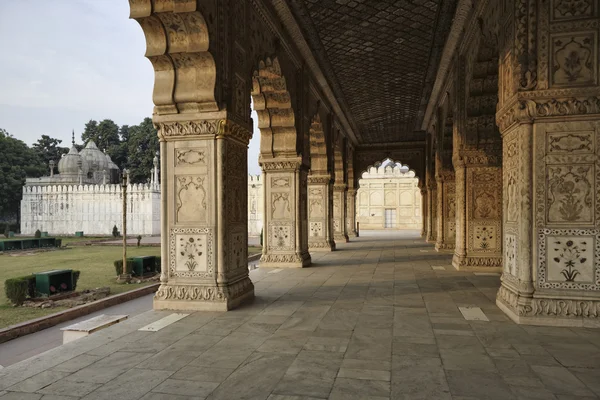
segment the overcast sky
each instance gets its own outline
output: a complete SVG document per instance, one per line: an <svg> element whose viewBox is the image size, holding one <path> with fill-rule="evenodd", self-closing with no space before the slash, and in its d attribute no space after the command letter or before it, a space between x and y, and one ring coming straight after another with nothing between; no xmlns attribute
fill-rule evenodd
<svg viewBox="0 0 600 400"><path fill-rule="evenodd" d="M128 18L129 10L128 0L0 0L0 127L31 145L43 134L63 140L63 145L69 145L73 128L79 143L86 122L90 120L112 119L119 125L136 125L152 113L153 68L144 56L145 42L143 32L136 22ZM249 150L249 173L259 174L258 160L259 135L255 134Z"/></svg>

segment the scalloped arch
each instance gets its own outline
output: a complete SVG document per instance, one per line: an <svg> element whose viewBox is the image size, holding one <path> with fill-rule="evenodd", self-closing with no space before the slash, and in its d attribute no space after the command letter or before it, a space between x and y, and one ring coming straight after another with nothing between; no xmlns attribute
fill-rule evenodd
<svg viewBox="0 0 600 400"><path fill-rule="evenodd" d="M164 0L159 3L151 0L130 0L130 17L138 22L144 33L146 41L146 56L151 62L155 72L153 98L156 115L213 111L219 110L215 99L216 67L213 55L209 51L209 39L207 22L197 8L196 0Z"/></svg>

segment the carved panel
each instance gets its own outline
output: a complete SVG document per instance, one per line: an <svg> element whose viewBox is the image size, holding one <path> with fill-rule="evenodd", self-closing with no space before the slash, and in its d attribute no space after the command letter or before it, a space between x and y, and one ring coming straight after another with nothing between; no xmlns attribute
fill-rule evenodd
<svg viewBox="0 0 600 400"><path fill-rule="evenodd" d="M180 175L176 177L176 185L175 192L177 205L175 215L177 223L185 223L202 222L206 221L207 209L207 193L205 188L207 184L207 177L198 175Z"/></svg>
<svg viewBox="0 0 600 400"><path fill-rule="evenodd" d="M504 272L513 276L516 276L516 268L517 246L517 239L515 235L506 233L504 235Z"/></svg>
<svg viewBox="0 0 600 400"><path fill-rule="evenodd" d="M286 188L290 186L290 178L276 177L272 177L271 180L271 188Z"/></svg>
<svg viewBox="0 0 600 400"><path fill-rule="evenodd" d="M499 188L501 180L498 176L500 169L487 170L483 168L472 173L472 207L474 219L498 219L500 214L499 205Z"/></svg>
<svg viewBox="0 0 600 400"><path fill-rule="evenodd" d="M564 289L600 290L600 231L596 229L585 230L573 229L543 229L539 231L538 246L539 267L538 272L538 285L543 288Z"/></svg>
<svg viewBox="0 0 600 400"><path fill-rule="evenodd" d="M170 229L169 248L170 261L169 268L170 276L182 277L207 278L213 276L213 245L214 241L212 229L208 228L174 228Z"/></svg>
<svg viewBox="0 0 600 400"><path fill-rule="evenodd" d="M321 222L310 222L310 231L309 233L310 237L322 237L324 236L323 227L323 223Z"/></svg>
<svg viewBox="0 0 600 400"><path fill-rule="evenodd" d="M582 18L586 18L595 15L597 4L596 0L551 0L551 10L552 20L561 20Z"/></svg>
<svg viewBox="0 0 600 400"><path fill-rule="evenodd" d="M314 218L320 218L324 217L324 211L323 200L319 198L313 198L309 200L309 218L313 219Z"/></svg>
<svg viewBox="0 0 600 400"><path fill-rule="evenodd" d="M206 155L204 149L190 148L184 148L182 149L175 149L175 166L186 166L193 165L206 164Z"/></svg>
<svg viewBox="0 0 600 400"><path fill-rule="evenodd" d="M271 205L272 219L275 220L290 219L292 215L290 206L289 193L271 193Z"/></svg>
<svg viewBox="0 0 600 400"><path fill-rule="evenodd" d="M295 243L294 222L283 222L281 223L274 223L270 224L269 229L270 233L269 244L269 250L280 251L289 250L293 250L295 247Z"/></svg>
<svg viewBox="0 0 600 400"><path fill-rule="evenodd" d="M551 39L551 63L552 69L550 75L550 82L552 87L568 87L588 85L595 85L597 82L597 54L598 48L597 35L593 32L585 33L553 35Z"/></svg>
<svg viewBox="0 0 600 400"><path fill-rule="evenodd" d="M550 223L585 223L590 224L594 222L594 210L593 205L595 168L593 164L579 164L575 165L567 166L548 165L546 171L546 179L548 195L547 202L547 221Z"/></svg>
<svg viewBox="0 0 600 400"><path fill-rule="evenodd" d="M479 252L495 252L498 248L498 230L496 225L483 225L475 224L474 229L472 235L472 250Z"/></svg>

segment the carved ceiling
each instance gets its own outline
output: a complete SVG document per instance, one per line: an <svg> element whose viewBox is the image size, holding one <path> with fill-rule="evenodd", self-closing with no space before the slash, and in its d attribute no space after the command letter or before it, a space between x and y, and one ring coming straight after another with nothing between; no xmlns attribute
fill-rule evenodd
<svg viewBox="0 0 600 400"><path fill-rule="evenodd" d="M418 132L435 78L435 74L455 10L457 0L287 0L302 28L305 36L342 106L346 108L348 118L357 129L359 143L378 143L419 140L424 139L424 133Z"/></svg>

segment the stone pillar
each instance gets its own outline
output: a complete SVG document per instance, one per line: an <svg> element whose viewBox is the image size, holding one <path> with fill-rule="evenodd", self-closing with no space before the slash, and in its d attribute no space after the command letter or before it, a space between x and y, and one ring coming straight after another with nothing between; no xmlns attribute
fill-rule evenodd
<svg viewBox="0 0 600 400"><path fill-rule="evenodd" d="M334 236L335 242L349 242L349 238L346 229L347 192L347 184L334 184L333 189Z"/></svg>
<svg viewBox="0 0 600 400"><path fill-rule="evenodd" d="M254 297L254 287L248 276L247 255L247 148L251 133L248 129L226 119L225 112L215 112L203 119L183 120L184 116L153 116L161 142L161 220L162 224L161 249L162 263L161 284L154 298L154 309L199 310L226 311Z"/></svg>
<svg viewBox="0 0 600 400"><path fill-rule="evenodd" d="M499 163L501 158L493 155L493 149L486 152L456 152L453 160L456 180L455 194L456 204L456 245L452 264L455 268L461 270L500 271L502 260L502 169Z"/></svg>
<svg viewBox="0 0 600 400"><path fill-rule="evenodd" d="M597 1L580 2L583 7L561 7L569 2L539 2L538 7L527 10L515 9L515 19L526 32L535 32L531 42L518 37L506 58L519 61L505 72L501 71L500 87L509 92L497 112L496 119L503 137L504 237L504 267L496 303L516 323L600 328L600 112L598 42L600 18ZM521 42L531 47L521 48Z"/></svg>
<svg viewBox="0 0 600 400"><path fill-rule="evenodd" d="M348 189L347 194L347 232L350 237L358 237L356 229L356 203L357 189Z"/></svg>
<svg viewBox="0 0 600 400"><path fill-rule="evenodd" d="M264 198L264 221L263 252L260 262L260 267L276 267L280 268L295 267L304 267L310 265L311 259L308 250L308 231L307 196L308 187L307 180L307 169L300 158L294 159L266 159L261 157L259 161L262 167Z"/></svg>
<svg viewBox="0 0 600 400"><path fill-rule="evenodd" d="M308 247L310 251L331 251L335 250L333 223L333 186L331 183L331 176L327 175L311 175L308 176L308 204L309 226Z"/></svg>
<svg viewBox="0 0 600 400"><path fill-rule="evenodd" d="M437 234L436 251L454 249L456 236L455 234L456 218L455 189L455 179L453 171L444 171L436 176L437 182Z"/></svg>
<svg viewBox="0 0 600 400"><path fill-rule="evenodd" d="M420 236L426 239L427 229L428 214L427 199L427 190L425 186L421 184L421 179L419 182L419 187L421 195L421 205L422 227Z"/></svg>
<svg viewBox="0 0 600 400"><path fill-rule="evenodd" d="M427 226L426 241L429 243L435 243L437 239L437 187L435 181L431 180L427 185Z"/></svg>

